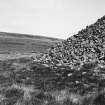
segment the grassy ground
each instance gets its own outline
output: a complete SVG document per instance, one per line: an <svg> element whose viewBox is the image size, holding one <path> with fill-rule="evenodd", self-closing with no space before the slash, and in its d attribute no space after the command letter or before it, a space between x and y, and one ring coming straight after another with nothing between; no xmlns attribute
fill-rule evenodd
<svg viewBox="0 0 105 105"><path fill-rule="evenodd" d="M20 59L15 59L3 61L0 62L0 105L105 105L104 90L99 92L99 91L96 85L97 85L98 85L98 81L96 79L97 84L96 84L92 75L93 73L88 71L89 69L93 69L93 67L91 67L88 69L87 70L82 68L81 71L70 70L70 68L68 67L61 66L56 68L52 68L46 67L46 66L33 61L31 58L18 58ZM104 82L103 80L103 84L101 80L101 82L104 88ZM88 81L88 79L90 75L90 79ZM81 76L82 74L82 78ZM82 83L81 81L82 79Z"/></svg>

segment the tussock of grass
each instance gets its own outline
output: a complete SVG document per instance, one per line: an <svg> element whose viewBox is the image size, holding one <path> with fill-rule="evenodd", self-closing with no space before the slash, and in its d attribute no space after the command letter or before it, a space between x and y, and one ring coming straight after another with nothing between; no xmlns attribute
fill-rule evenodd
<svg viewBox="0 0 105 105"><path fill-rule="evenodd" d="M26 100L30 100L31 99L31 95L29 95L33 92L35 92L35 90L33 86L26 86L22 84L14 84L9 88L13 88L22 90L24 93L24 97L23 95L25 101Z"/></svg>

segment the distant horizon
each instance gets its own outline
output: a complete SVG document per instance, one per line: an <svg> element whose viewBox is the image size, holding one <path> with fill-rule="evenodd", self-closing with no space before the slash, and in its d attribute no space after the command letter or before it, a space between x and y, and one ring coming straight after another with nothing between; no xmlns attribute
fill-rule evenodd
<svg viewBox="0 0 105 105"><path fill-rule="evenodd" d="M44 35L37 35L28 33L24 33L14 32L0 31L0 33L4 33L15 34L23 35L30 36L37 36L42 37L51 38L64 40L66 39L54 37L52 35L52 37Z"/></svg>
<svg viewBox="0 0 105 105"><path fill-rule="evenodd" d="M42 37L49 38L61 40L65 40L66 39L60 38L52 37L44 35L37 35L28 33L27 35L27 33L23 33L13 32L9 32L5 31L4 33L4 31L0 31L0 36L1 34L1 33L14 34L15 36L15 34L28 36L32 36L35 37L33 36Z"/></svg>
<svg viewBox="0 0 105 105"><path fill-rule="evenodd" d="M105 0L0 0L0 15L1 13L0 20L0 32L18 33L23 34L38 35L48 37L58 38L62 39L66 39L71 36L78 33L78 31L79 31L85 28L85 27L94 23L100 18L105 15Z"/></svg>

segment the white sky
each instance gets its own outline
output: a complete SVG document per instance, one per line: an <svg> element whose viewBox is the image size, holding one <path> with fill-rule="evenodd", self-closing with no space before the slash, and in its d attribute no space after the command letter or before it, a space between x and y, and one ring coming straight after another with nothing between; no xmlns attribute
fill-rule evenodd
<svg viewBox="0 0 105 105"><path fill-rule="evenodd" d="M42 35L52 37L60 38L64 39L76 33L87 25L94 23L96 20L104 15L105 15L105 0L0 0L0 31L8 32L21 33L38 35Z"/></svg>

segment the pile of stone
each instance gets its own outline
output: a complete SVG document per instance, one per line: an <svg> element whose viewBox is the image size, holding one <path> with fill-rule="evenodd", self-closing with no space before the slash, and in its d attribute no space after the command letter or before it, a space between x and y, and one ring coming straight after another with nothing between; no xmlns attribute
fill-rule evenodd
<svg viewBox="0 0 105 105"><path fill-rule="evenodd" d="M89 26L88 26L84 29L83 29L76 34L70 37L66 40L65 40L61 43L56 44L55 46L49 49L48 53L40 57L39 61L47 64L55 66L58 65L65 65L69 66L73 69L74 67L75 69L78 68L78 70L81 66L82 65L87 62L97 62L102 65L104 65L105 55L105 16L103 16L103 17L99 19L93 24Z"/></svg>
<svg viewBox="0 0 105 105"><path fill-rule="evenodd" d="M88 26L84 29L83 29L76 34L72 36L60 43L57 43L56 45L49 49L47 54L44 54L37 56L37 61L39 62L48 68L52 70L57 76L57 78L55 80L55 87L58 88L56 87L65 88L63 87L69 88L69 89L71 93L73 92L80 95L84 97L86 96L86 99L92 98L92 100L93 100L91 105L104 105L105 103L105 79L105 16L103 16L103 17L99 19L93 24L89 26ZM85 104L80 104L83 105L90 105L90 103L86 103L90 101L88 100L83 102L85 102ZM53 67L51 68L48 67Z"/></svg>

